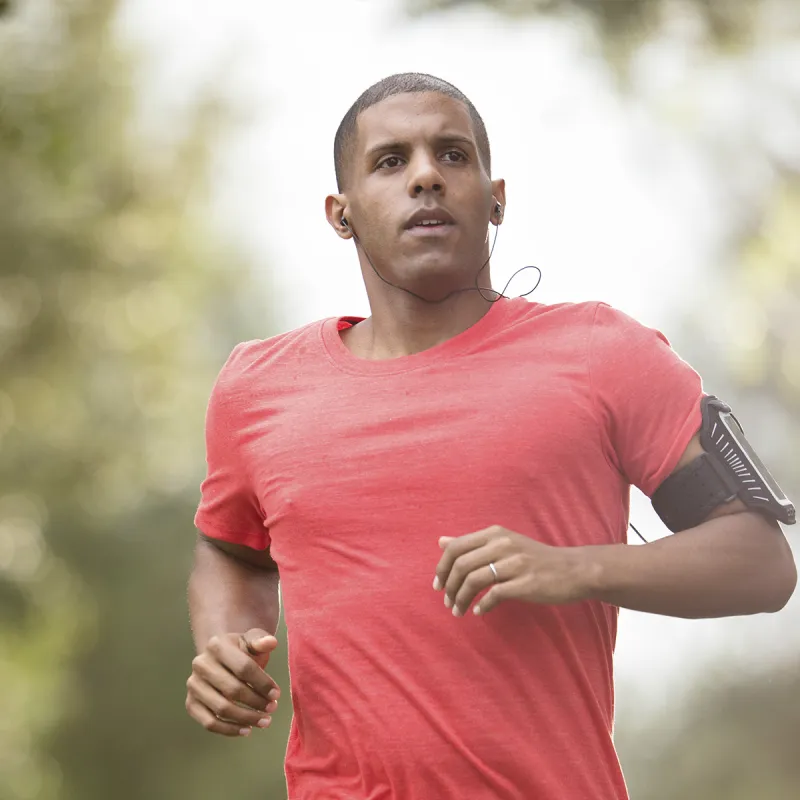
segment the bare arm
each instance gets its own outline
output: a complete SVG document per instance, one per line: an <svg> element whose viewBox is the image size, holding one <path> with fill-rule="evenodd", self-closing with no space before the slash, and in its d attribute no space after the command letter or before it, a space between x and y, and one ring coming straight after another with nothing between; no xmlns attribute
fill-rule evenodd
<svg viewBox="0 0 800 800"><path fill-rule="evenodd" d="M443 537L439 542L444 552L436 569L435 589L445 589L445 606L462 616L480 591L489 590L472 610L483 615L505 600L518 599L540 603L567 603L594 598L616 606L650 613L687 618L708 618L779 611L792 596L798 579L792 552L777 523L767 520L737 499L716 509L703 524L640 547L623 544L574 547L552 547L496 525L458 538ZM704 451L695 436L675 469L679 469Z"/></svg>
<svg viewBox="0 0 800 800"><path fill-rule="evenodd" d="M611 545L599 548L593 557L597 568L593 597L614 605L645 612L685 618L708 618L778 611L787 603L795 588L797 575L791 551L778 525L753 512L741 512L712 519L694 528L642 546Z"/></svg>
<svg viewBox="0 0 800 800"><path fill-rule="evenodd" d="M280 695L280 688L265 671L271 653L278 643L274 636L279 618L279 577L277 568L267 552L216 541L201 535L196 545L194 564L189 583L189 605L197 656L193 659L191 675L187 681L186 707L189 715L209 731L228 736L247 736L254 727L268 728Z"/></svg>
<svg viewBox="0 0 800 800"><path fill-rule="evenodd" d="M740 499L716 508L701 525L640 547L611 546L597 550L597 583L594 596L611 604L644 612L687 618L705 618L779 611L787 603L795 588L797 575L792 552L778 524L755 512L750 512ZM704 452L699 437L695 435L674 470L679 470Z"/></svg>
<svg viewBox="0 0 800 800"><path fill-rule="evenodd" d="M245 547L210 539L200 534L195 548L194 563L189 582L189 606L196 651L202 653L213 636L235 632L243 632L253 629L262 629L274 635L278 625L280 611L278 570L268 551L258 551Z"/></svg>

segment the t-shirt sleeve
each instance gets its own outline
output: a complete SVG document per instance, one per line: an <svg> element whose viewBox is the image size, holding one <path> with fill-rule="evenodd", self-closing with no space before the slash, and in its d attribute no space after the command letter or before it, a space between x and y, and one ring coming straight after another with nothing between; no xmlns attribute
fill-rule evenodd
<svg viewBox="0 0 800 800"><path fill-rule="evenodd" d="M589 350L589 370L593 399L600 419L606 452L610 461L630 483L650 497L674 469L692 438L701 426L702 381L698 373L672 349L668 340L660 331L644 326L629 316L601 302L595 310Z"/></svg>
<svg viewBox="0 0 800 800"><path fill-rule="evenodd" d="M246 343L237 345L219 375L212 390L206 413L205 431L207 472L201 487L201 499L194 520L195 526L206 536L262 550L269 546L269 538L261 505L253 485L242 447L242 417L247 401L246 383L240 366Z"/></svg>

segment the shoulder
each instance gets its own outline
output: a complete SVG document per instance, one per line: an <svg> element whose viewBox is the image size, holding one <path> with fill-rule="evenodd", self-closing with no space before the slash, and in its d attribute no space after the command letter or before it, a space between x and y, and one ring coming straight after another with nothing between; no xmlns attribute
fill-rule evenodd
<svg viewBox="0 0 800 800"><path fill-rule="evenodd" d="M558 327L591 327L600 307L612 309L607 303L598 300L577 302L540 303L519 298L511 298L511 315L520 321L536 321L542 324Z"/></svg>
<svg viewBox="0 0 800 800"><path fill-rule="evenodd" d="M658 339L668 343L667 339L661 331L651 327L605 301L599 300L545 304L514 297L511 315L515 323L536 323L537 327L544 328L563 334L569 331L581 338L591 338L595 345L617 345L624 341L630 342L634 339Z"/></svg>
<svg viewBox="0 0 800 800"><path fill-rule="evenodd" d="M234 347L221 369L215 382L213 393L218 400L233 400L246 394L250 391L255 380L261 377L265 371L273 374L283 366L296 365L306 349L319 337L321 328L326 320L318 320L287 332L281 333L265 339L254 339L241 342Z"/></svg>
<svg viewBox="0 0 800 800"><path fill-rule="evenodd" d="M535 338L538 343L545 337L554 345L580 350L585 350L591 338L593 327L600 307L610 308L607 304L600 301L566 302L547 304L534 302L515 297L512 301L512 327L519 327Z"/></svg>
<svg viewBox="0 0 800 800"><path fill-rule="evenodd" d="M617 351L621 348L625 349L670 347L670 343L666 335L660 330L634 318L625 312L605 302L599 301L590 304L592 313L591 335L593 351L604 353Z"/></svg>
<svg viewBox="0 0 800 800"><path fill-rule="evenodd" d="M562 302L549 304L532 301L519 297L509 299L507 318L511 324L535 324L539 327L560 328L590 325L598 302Z"/></svg>
<svg viewBox="0 0 800 800"><path fill-rule="evenodd" d="M254 370L279 363L286 360L291 360L302 354L309 345L317 342L323 325L328 320L318 320L287 332L281 333L265 339L255 339L242 342L236 345L227 360L220 374L225 376L229 381L245 378Z"/></svg>

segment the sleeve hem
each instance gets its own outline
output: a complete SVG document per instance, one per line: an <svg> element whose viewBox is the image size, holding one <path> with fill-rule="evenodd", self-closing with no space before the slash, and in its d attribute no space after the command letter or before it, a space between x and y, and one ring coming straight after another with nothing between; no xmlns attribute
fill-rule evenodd
<svg viewBox="0 0 800 800"><path fill-rule="evenodd" d="M254 550L263 551L269 547L270 543L269 537L263 534L244 534L221 528L209 523L201 516L197 515L194 522L196 528L205 536L212 539L216 539L230 543L243 546L248 547Z"/></svg>

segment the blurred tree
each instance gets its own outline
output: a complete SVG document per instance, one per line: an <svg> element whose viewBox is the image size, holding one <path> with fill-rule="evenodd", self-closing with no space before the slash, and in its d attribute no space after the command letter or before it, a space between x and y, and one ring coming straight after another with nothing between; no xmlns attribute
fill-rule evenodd
<svg viewBox="0 0 800 800"><path fill-rule="evenodd" d="M676 29L695 38L701 31L706 43L719 50L736 51L752 47L760 31L758 22L764 20L771 26L778 28L783 35L800 24L800 12L793 0L684 0L406 0L406 8L413 15L473 6L482 6L513 16L540 15L560 19L572 24L583 20L594 26L599 34L598 41L617 64L623 66L632 53L644 42Z"/></svg>
<svg viewBox="0 0 800 800"><path fill-rule="evenodd" d="M282 796L286 719L267 735L232 744L208 735L186 717L183 700L192 651L186 617L185 584L193 535L192 520L204 467L203 415L212 380L236 340L273 333L251 300L253 282L241 258L213 232L207 202L210 151L225 130L226 112L212 92L189 111L185 135L168 145L143 138L137 119L134 94L135 62L113 37L118 0L34 0L16 4L0 21L0 579L0 676L4 694L0 726L0 796L6 800L121 800Z"/></svg>
<svg viewBox="0 0 800 800"><path fill-rule="evenodd" d="M797 743L800 738L800 704L792 701L800 695L800 660L795 657L785 663L732 679L730 672L720 669L694 688L687 698L662 719L633 722L619 744L631 796L637 800L700 800L796 800L800 783L800 763L797 758ZM625 758L629 749L633 758Z"/></svg>

